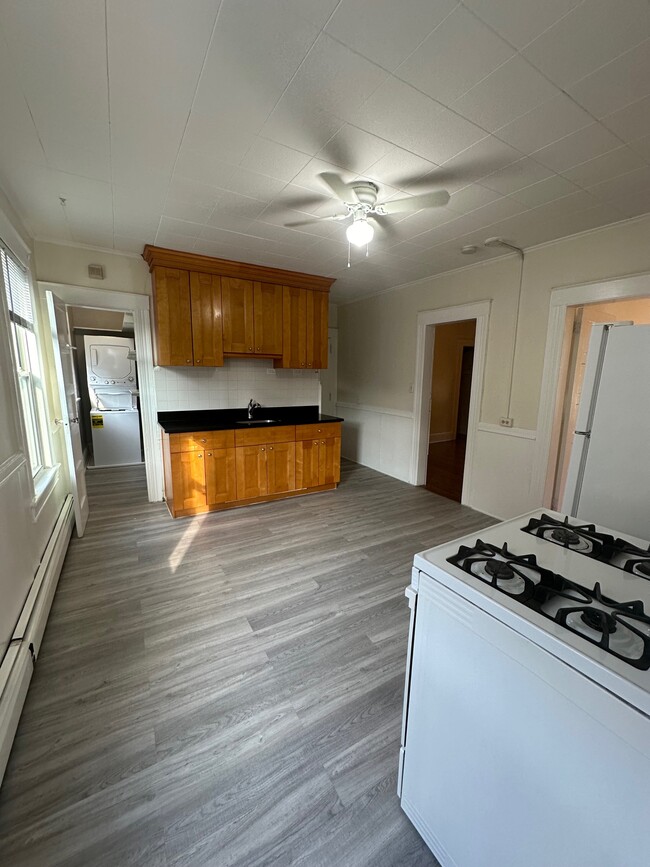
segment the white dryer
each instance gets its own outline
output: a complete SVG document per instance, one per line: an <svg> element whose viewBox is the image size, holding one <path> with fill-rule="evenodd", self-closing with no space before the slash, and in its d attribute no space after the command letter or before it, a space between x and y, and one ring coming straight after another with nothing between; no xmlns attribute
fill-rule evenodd
<svg viewBox="0 0 650 867"><path fill-rule="evenodd" d="M91 407L90 418L95 467L142 463L139 413L137 396L134 342L132 338L97 335L86 335L84 339L89 393Z"/></svg>

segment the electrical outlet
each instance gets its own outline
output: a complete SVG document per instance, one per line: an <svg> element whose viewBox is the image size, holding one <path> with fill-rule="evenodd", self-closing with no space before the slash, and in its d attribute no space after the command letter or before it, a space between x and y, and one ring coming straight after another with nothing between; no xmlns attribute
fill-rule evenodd
<svg viewBox="0 0 650 867"><path fill-rule="evenodd" d="M499 424L504 427L511 428L513 427L513 419L508 417L501 417L499 421Z"/></svg>

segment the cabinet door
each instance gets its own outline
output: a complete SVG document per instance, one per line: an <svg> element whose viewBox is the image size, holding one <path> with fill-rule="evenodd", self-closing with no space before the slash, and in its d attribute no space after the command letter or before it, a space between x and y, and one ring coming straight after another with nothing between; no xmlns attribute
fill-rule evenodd
<svg viewBox="0 0 650 867"><path fill-rule="evenodd" d="M265 496L268 490L267 479L267 455L265 446L248 446L236 448L236 491L238 500Z"/></svg>
<svg viewBox="0 0 650 867"><path fill-rule="evenodd" d="M224 353L252 354L254 350L254 294L252 281L223 277L221 278L222 298L223 333L223 349Z"/></svg>
<svg viewBox="0 0 650 867"><path fill-rule="evenodd" d="M306 290L306 368L321 369L328 367L328 315L329 295L325 292Z"/></svg>
<svg viewBox="0 0 650 867"><path fill-rule="evenodd" d="M283 352L281 364L282 368L304 368L306 364L306 302L307 290L284 286L283 291Z"/></svg>
<svg viewBox="0 0 650 867"><path fill-rule="evenodd" d="M194 366L223 366L223 349L221 303L221 279L215 275L191 272L189 276L190 284L193 354Z"/></svg>
<svg viewBox="0 0 650 867"><path fill-rule="evenodd" d="M320 441L319 450L319 485L338 483L340 480L340 461L341 439L338 437L334 438L330 438Z"/></svg>
<svg viewBox="0 0 650 867"><path fill-rule="evenodd" d="M256 354L269 355L282 355L283 287L279 285L256 282L254 286L254 350Z"/></svg>
<svg viewBox="0 0 650 867"><path fill-rule="evenodd" d="M206 506L206 485L204 452L200 451L171 453L172 482L174 509L178 511L186 509L198 508Z"/></svg>
<svg viewBox="0 0 650 867"><path fill-rule="evenodd" d="M295 442L286 442L267 445L267 466L268 490L269 494L291 491L296 489L295 478Z"/></svg>
<svg viewBox="0 0 650 867"><path fill-rule="evenodd" d="M216 449L205 452L205 468L207 504L212 505L230 502L237 498L236 489L236 457L234 447L225 449Z"/></svg>
<svg viewBox="0 0 650 867"><path fill-rule="evenodd" d="M183 270L156 266L153 270L154 302L154 312L157 353L156 362L162 366L192 366L193 359L191 313L189 279L189 273Z"/></svg>
<svg viewBox="0 0 650 867"><path fill-rule="evenodd" d="M296 488L301 489L319 486L319 440L304 440L296 443Z"/></svg>

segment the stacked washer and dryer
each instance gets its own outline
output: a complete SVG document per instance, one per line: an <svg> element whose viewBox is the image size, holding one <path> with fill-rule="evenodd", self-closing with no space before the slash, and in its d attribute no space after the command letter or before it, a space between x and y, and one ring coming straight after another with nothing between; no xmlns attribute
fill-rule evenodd
<svg viewBox="0 0 650 867"><path fill-rule="evenodd" d="M101 335L85 335L84 340L88 388L91 406L90 419L95 467L115 466L142 463L142 457L134 342L133 338Z"/></svg>

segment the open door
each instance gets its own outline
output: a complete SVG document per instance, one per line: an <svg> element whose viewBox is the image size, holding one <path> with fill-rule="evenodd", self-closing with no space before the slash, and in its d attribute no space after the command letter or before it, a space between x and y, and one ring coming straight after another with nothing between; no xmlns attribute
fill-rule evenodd
<svg viewBox="0 0 650 867"><path fill-rule="evenodd" d="M83 536L89 512L85 475L85 466L80 431L80 423L79 416L81 400L76 382L72 343L65 303L51 292L47 291L46 295L52 338L56 373L60 399L71 490L73 495L76 529L79 537Z"/></svg>

